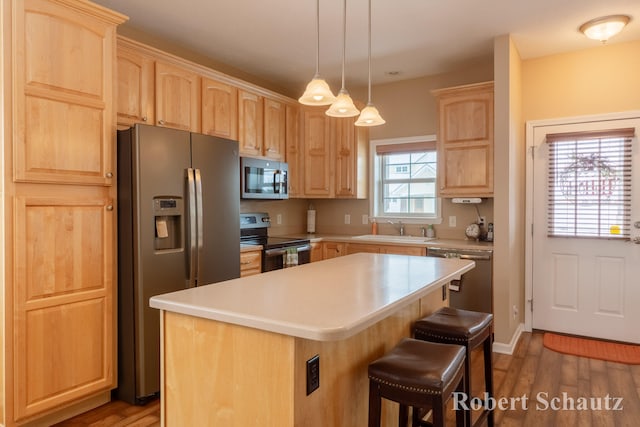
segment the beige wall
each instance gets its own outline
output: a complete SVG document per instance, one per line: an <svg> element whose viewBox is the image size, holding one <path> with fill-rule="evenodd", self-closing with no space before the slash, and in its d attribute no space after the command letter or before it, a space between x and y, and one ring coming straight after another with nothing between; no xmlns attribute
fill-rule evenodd
<svg viewBox="0 0 640 427"><path fill-rule="evenodd" d="M495 118L494 141L494 214L496 222L502 229L504 233L496 233L494 241L494 270L493 283L494 297L495 341L507 345L523 320L524 270L524 215L525 211L524 160L524 127L522 123L522 102L521 59L509 35L496 38L494 45L495 71Z"/></svg>
<svg viewBox="0 0 640 427"><path fill-rule="evenodd" d="M640 109L640 40L632 42L608 45L598 45L593 48L561 55L556 55L523 61L522 73L523 117L525 121L617 112Z"/></svg>

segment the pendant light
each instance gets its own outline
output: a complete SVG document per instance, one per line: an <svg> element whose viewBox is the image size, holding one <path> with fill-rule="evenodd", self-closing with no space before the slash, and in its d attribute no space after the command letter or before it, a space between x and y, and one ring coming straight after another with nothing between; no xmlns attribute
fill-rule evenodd
<svg viewBox="0 0 640 427"><path fill-rule="evenodd" d="M336 100L326 112L327 115L334 117L352 117L357 116L360 112L355 106L345 87L345 62L346 40L346 0L344 0L343 29L343 45L342 68L342 86L339 92Z"/></svg>
<svg viewBox="0 0 640 427"><path fill-rule="evenodd" d="M368 54L368 99L367 106L362 111L358 119L355 123L355 126L376 126L384 124L385 120L380 115L377 109L373 104L371 98L371 0L368 1L369 8L369 20L368 35L369 39Z"/></svg>
<svg viewBox="0 0 640 427"><path fill-rule="evenodd" d="M316 71L313 79L309 82L303 95L299 98L299 102L305 105L318 106L329 105L333 103L336 99L326 81L320 77L319 70L320 33L319 26L319 0L317 0L316 16L317 18L316 26L317 32L317 44L316 67Z"/></svg>

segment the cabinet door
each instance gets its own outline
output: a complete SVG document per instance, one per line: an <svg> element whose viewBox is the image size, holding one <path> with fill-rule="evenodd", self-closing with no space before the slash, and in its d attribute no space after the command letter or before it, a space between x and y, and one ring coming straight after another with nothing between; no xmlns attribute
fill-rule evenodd
<svg viewBox="0 0 640 427"><path fill-rule="evenodd" d="M261 273L261 251L257 251L241 252L240 257L240 277L245 277Z"/></svg>
<svg viewBox="0 0 640 427"><path fill-rule="evenodd" d="M368 150L368 129L363 127L356 127L354 124L356 119L332 118L330 119L334 144L335 162L335 196L338 198L365 198L368 196L367 191L367 184L368 180L367 171L368 160L367 156Z"/></svg>
<svg viewBox="0 0 640 427"><path fill-rule="evenodd" d="M418 256L426 256L426 248L423 247L409 246L385 245L380 246L380 253L389 254L413 255Z"/></svg>
<svg viewBox="0 0 640 427"><path fill-rule="evenodd" d="M263 152L264 156L277 160L284 161L285 157L286 123L286 108L285 104L268 98L264 98L264 147Z"/></svg>
<svg viewBox="0 0 640 427"><path fill-rule="evenodd" d="M323 259L329 259L345 255L344 254L344 243L329 242L325 242L323 245Z"/></svg>
<svg viewBox="0 0 640 427"><path fill-rule="evenodd" d="M298 107L291 105L286 105L286 129L285 133L286 147L286 160L288 164L288 172L289 198L295 198L304 196L302 156L300 149L300 145L302 141L300 137L300 116Z"/></svg>
<svg viewBox="0 0 640 427"><path fill-rule="evenodd" d="M154 116L154 60L139 53L130 50L118 45L117 56L117 124L125 128L138 123L155 123Z"/></svg>
<svg viewBox="0 0 640 427"><path fill-rule="evenodd" d="M79 183L93 185L111 185L115 171L112 149L114 106L115 24L84 12L91 7L83 5L72 9L57 3L40 0L14 2L13 56L15 60L13 80L14 94L14 121L13 125L14 179L20 182Z"/></svg>
<svg viewBox="0 0 640 427"><path fill-rule="evenodd" d="M332 197L334 193L332 184L331 163L332 158L331 153L332 142L331 137L331 130L328 124L328 117L322 109L304 109L303 116L304 152L304 192L306 197Z"/></svg>
<svg viewBox="0 0 640 427"><path fill-rule="evenodd" d="M362 252L367 253L380 253L380 245L370 244L349 243L347 246L347 254L362 253Z"/></svg>
<svg viewBox="0 0 640 427"><path fill-rule="evenodd" d="M113 252L115 213L104 190L98 188L91 193L84 191L72 196L62 195L69 190L49 190L49 197L19 196L15 197L14 264L15 283L20 285L14 287L14 359L14 390L9 392L15 397L15 418L21 419L65 404L115 386L115 359L113 303L114 287Z"/></svg>
<svg viewBox="0 0 640 427"><path fill-rule="evenodd" d="M157 125L172 128L196 132L200 132L200 77L195 73L179 67L161 62L156 62L155 76L156 90L156 115Z"/></svg>
<svg viewBox="0 0 640 427"><path fill-rule="evenodd" d="M439 196L493 196L493 190L493 82L488 84L470 85L449 90L438 91L439 112L438 145L438 166Z"/></svg>
<svg viewBox="0 0 640 427"><path fill-rule="evenodd" d="M311 245L310 260L310 262L315 262L323 260L323 246L321 242L313 242L309 245Z"/></svg>
<svg viewBox="0 0 640 427"><path fill-rule="evenodd" d="M238 90L238 136L240 147L240 154L250 156L261 156L263 151L263 116L264 112L263 107L263 98L257 94L243 90Z"/></svg>
<svg viewBox="0 0 640 427"><path fill-rule="evenodd" d="M234 140L238 138L238 103L237 87L208 78L202 77L202 133Z"/></svg>

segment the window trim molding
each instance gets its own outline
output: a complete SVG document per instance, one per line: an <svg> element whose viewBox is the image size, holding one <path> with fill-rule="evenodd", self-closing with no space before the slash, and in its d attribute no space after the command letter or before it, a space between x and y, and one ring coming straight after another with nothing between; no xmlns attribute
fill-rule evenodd
<svg viewBox="0 0 640 427"><path fill-rule="evenodd" d="M392 217L391 216L377 217L374 215L376 203L376 189L380 180L376 173L379 168L375 166L376 158L376 147L379 145L397 145L410 143L431 142L437 142L436 134L430 134L426 135L422 135L403 137L369 140L369 184L369 220L400 220L404 223L411 224L442 224L442 218L441 210L442 206L442 199L437 196L437 209L435 218L427 218L405 217L400 216Z"/></svg>

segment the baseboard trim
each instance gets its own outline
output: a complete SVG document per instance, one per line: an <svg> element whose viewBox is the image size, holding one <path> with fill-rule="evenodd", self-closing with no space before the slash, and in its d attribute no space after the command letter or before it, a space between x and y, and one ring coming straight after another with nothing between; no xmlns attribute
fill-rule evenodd
<svg viewBox="0 0 640 427"><path fill-rule="evenodd" d="M509 343L493 342L493 352L505 354L512 355L519 340L524 330L524 324L520 323L513 334Z"/></svg>

